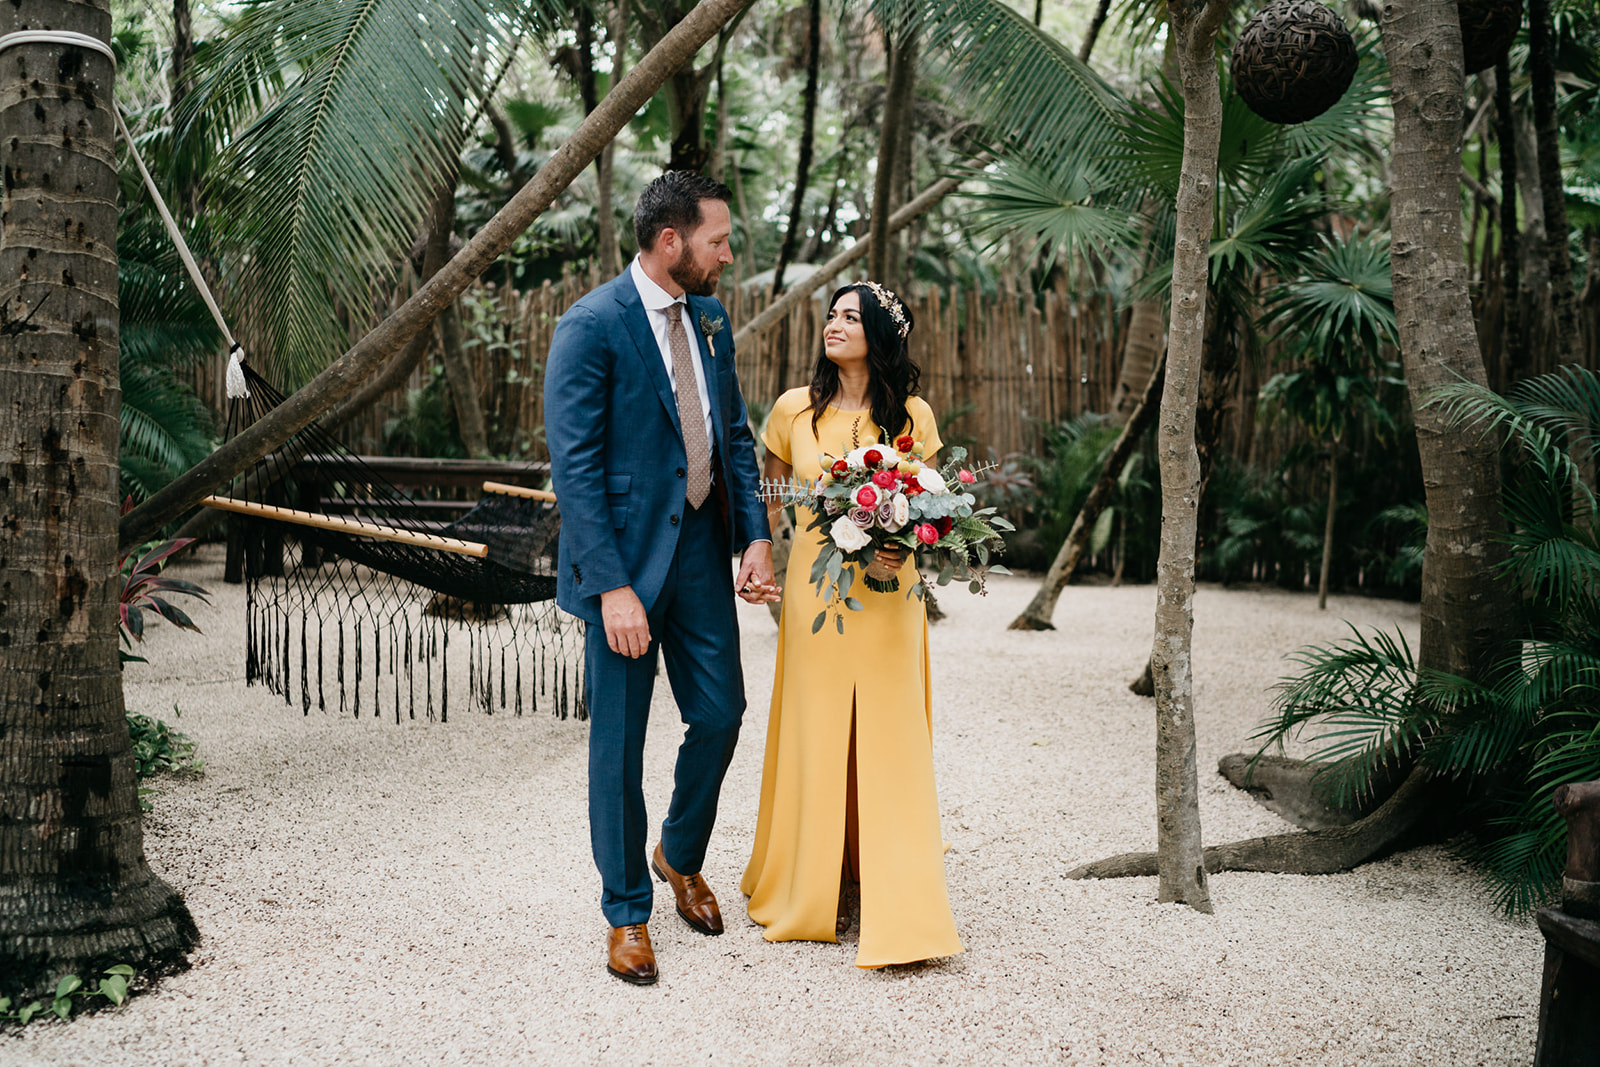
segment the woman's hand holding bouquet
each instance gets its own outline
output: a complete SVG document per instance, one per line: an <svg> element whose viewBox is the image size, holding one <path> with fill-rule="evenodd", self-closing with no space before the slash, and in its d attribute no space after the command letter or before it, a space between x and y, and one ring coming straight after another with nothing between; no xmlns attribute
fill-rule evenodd
<svg viewBox="0 0 1600 1067"><path fill-rule="evenodd" d="M938 569L938 585L964 579L972 592L983 594L986 573L1010 573L989 559L1003 548L1000 532L1014 528L991 507L974 510L975 497L967 490L987 468L965 468L966 449L952 447L942 470L923 462L921 444L906 434L890 444L859 445L841 458L823 457L824 474L815 482L769 482L762 485L763 498L809 507L813 515L807 529L821 531L822 546L809 578L828 606L813 621L812 632L819 630L832 610L838 631L843 633L843 616L837 605L852 611L864 610L861 601L850 595L859 566L864 584L878 593L899 590L898 571L905 555L922 551ZM907 595L923 597L928 589L920 573Z"/></svg>

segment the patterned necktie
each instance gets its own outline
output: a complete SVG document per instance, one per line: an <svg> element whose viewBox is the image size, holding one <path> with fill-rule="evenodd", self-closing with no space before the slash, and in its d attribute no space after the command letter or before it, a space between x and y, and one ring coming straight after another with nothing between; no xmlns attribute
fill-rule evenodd
<svg viewBox="0 0 1600 1067"><path fill-rule="evenodd" d="M667 331L687 463L687 500L691 507L699 508L709 494L711 483L710 452L689 343L681 321L682 302L675 302L663 310L667 318Z"/></svg>

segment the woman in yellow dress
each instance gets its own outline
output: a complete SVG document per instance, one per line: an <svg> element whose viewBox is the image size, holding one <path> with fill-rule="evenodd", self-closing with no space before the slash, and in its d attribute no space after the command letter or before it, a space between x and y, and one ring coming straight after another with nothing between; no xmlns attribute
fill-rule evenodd
<svg viewBox="0 0 1600 1067"><path fill-rule="evenodd" d="M906 594L917 579L913 566L902 558L899 592L874 592L858 581L852 591L865 610L845 612L843 635L831 623L812 633L812 620L827 606L808 579L821 542L802 511L788 567L755 844L741 883L752 919L766 927L765 939L835 941L848 927L844 889L849 881L860 885L860 929L856 966L871 968L953 955L963 951L948 900L931 747L931 703L926 613L922 600ZM827 465L857 446L910 433L930 463L941 444L931 408L915 393L920 373L906 351L911 313L895 295L875 282L850 284L834 293L823 333L823 350L809 387L787 391L774 404L764 435L767 479L818 479Z"/></svg>

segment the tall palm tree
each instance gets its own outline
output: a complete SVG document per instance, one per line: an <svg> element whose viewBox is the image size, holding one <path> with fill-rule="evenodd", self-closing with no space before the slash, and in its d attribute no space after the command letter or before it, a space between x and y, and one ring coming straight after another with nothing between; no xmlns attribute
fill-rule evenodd
<svg viewBox="0 0 1600 1067"><path fill-rule="evenodd" d="M7 591L0 627L0 942L0 994L33 996L52 988L66 974L90 975L117 963L151 970L176 964L199 936L181 897L152 871L145 860L134 766L124 709L118 653L117 476L118 437L117 176L115 168L114 68L111 56L80 45L38 42L8 48L0 79L0 138L7 146L6 225L0 229L0 302L10 358L0 366L0 465L0 498L8 519L0 528L0 589ZM0 34L42 26L74 30L107 42L111 28L110 8L58 0L23 0L0 9Z"/></svg>

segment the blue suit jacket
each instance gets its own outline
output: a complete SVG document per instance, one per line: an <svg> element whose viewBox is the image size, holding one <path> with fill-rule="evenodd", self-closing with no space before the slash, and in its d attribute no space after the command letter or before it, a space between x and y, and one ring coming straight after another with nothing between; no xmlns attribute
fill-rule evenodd
<svg viewBox="0 0 1600 1067"><path fill-rule="evenodd" d="M686 501L685 452L675 399L662 356L628 270L584 296L562 316L553 335L545 382L545 429L561 520L557 598L561 608L592 623L600 623L599 594L631 584L648 613L659 595L677 547ZM710 398L714 445L729 498L728 532L732 549L740 552L752 541L770 537L765 508L757 497L759 474L745 406L736 378L731 334L724 307L715 298L689 297L691 320L723 320L709 347L702 331L694 331Z"/></svg>

